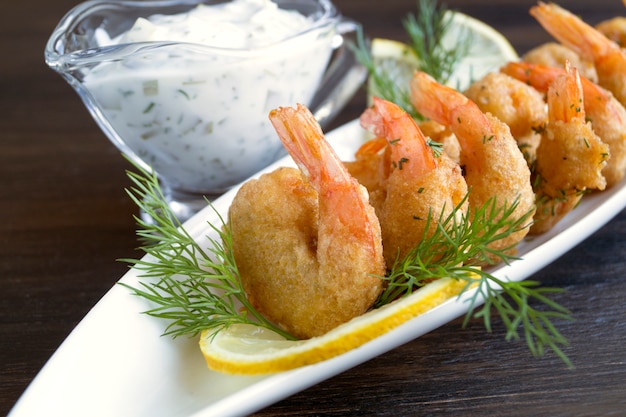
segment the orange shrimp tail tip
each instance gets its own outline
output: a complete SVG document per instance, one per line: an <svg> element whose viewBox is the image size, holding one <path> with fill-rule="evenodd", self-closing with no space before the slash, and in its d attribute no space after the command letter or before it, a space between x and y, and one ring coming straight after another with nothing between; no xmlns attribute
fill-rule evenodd
<svg viewBox="0 0 626 417"><path fill-rule="evenodd" d="M572 67L567 60L565 67L556 67L540 64L536 64L524 62L509 62L500 69L501 72L526 83L538 90L545 92L557 77L571 70Z"/></svg>
<svg viewBox="0 0 626 417"><path fill-rule="evenodd" d="M620 49L619 45L608 38L603 34L571 12L554 3L549 3L539 2L538 5L531 7L530 13L541 25L548 33L561 43L573 50L584 58L594 61L598 58L598 55L604 55L607 51Z"/></svg>
<svg viewBox="0 0 626 417"><path fill-rule="evenodd" d="M435 169L437 165L435 157L432 150L427 143L426 138L413 118L399 106L389 101L374 97L373 106L365 110L360 119L360 125L378 137L383 137L392 145L391 150L394 159L408 162L417 161L417 163L409 165L411 172L416 175Z"/></svg>
<svg viewBox="0 0 626 417"><path fill-rule="evenodd" d="M526 83L539 91L546 92L551 84L558 75L563 74L564 70L560 68L538 64L534 64L523 62L510 62L500 68L500 72L510 76L518 80Z"/></svg>
<svg viewBox="0 0 626 417"><path fill-rule="evenodd" d="M366 142L362 144L356 152L355 154L356 158L379 154L381 152L389 145L386 139L382 137L377 137Z"/></svg>
<svg viewBox="0 0 626 417"><path fill-rule="evenodd" d="M377 97L373 97L373 105L364 111L360 118L361 126L378 137L383 137L388 139L395 134L395 127L407 122L407 119L412 119L401 107L389 101L381 99Z"/></svg>
<svg viewBox="0 0 626 417"><path fill-rule="evenodd" d="M439 83L429 75L423 72L416 71L410 83L411 101L413 105L419 113L443 125L449 125L451 120L456 116L454 110L466 107L471 101L462 94L455 90Z"/></svg>
<svg viewBox="0 0 626 417"><path fill-rule="evenodd" d="M566 69L522 62L511 62L501 67L500 71L530 85L539 91L546 92L555 79L560 76L566 74ZM583 96L586 103L590 98L597 103L607 103L611 98L608 92L578 72L583 91ZM570 67L570 73L574 67Z"/></svg>
<svg viewBox="0 0 626 417"><path fill-rule="evenodd" d="M319 187L327 178L331 178L335 181L340 182L349 181L350 177L340 159L325 138L322 130L318 122L306 106L298 104L296 108L288 107L280 107L271 111L269 117L272 124L284 146L303 173L319 191Z"/></svg>
<svg viewBox="0 0 626 417"><path fill-rule="evenodd" d="M547 100L548 100L549 119L567 122L574 120L585 121L585 113L583 101L583 91L578 72L573 68L567 68L570 70L556 78L548 90Z"/></svg>

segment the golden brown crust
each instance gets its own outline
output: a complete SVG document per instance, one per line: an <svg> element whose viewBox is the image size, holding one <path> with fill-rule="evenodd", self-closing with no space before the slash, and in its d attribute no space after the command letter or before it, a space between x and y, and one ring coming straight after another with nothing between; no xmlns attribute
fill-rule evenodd
<svg viewBox="0 0 626 417"><path fill-rule="evenodd" d="M524 137L546 123L547 119L547 113L545 104L542 94L527 84L503 73L493 71L474 83L466 90L465 95L476 104L485 113L490 113L509 126L511 133L516 139Z"/></svg>
<svg viewBox="0 0 626 417"><path fill-rule="evenodd" d="M345 235L337 236L336 243L326 239L320 242L318 225L320 212L317 192L303 180L299 170L291 168L282 168L243 185L233 202L229 212L229 219L232 230L234 254L247 295L254 307L266 317L299 338L308 338L321 335L340 324L367 311L382 290L382 280L371 275L384 276L384 265L381 252L378 262L358 247L363 242L355 242Z"/></svg>
<svg viewBox="0 0 626 417"><path fill-rule="evenodd" d="M597 83L598 79L598 75L593 62L582 58L575 52L569 48L561 44L554 42L548 42L532 49L522 56L522 61L530 63L543 65L551 67L564 68L567 61L574 67L578 69L583 76L592 81Z"/></svg>

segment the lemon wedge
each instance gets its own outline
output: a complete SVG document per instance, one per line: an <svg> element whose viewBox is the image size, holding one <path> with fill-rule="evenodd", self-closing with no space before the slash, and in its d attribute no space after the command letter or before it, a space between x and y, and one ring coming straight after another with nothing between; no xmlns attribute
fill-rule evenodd
<svg viewBox="0 0 626 417"><path fill-rule="evenodd" d="M413 73L419 66L419 61L418 57L412 48L401 42L393 40L380 38L374 38L371 43L371 54L374 65L398 85L404 85L408 86ZM376 85L370 78L368 85L368 98L371 105L371 96L381 96Z"/></svg>
<svg viewBox="0 0 626 417"><path fill-rule="evenodd" d="M504 36L494 28L479 20L458 12L446 12L452 14L451 30L447 32L442 41L444 47L451 48L462 38L469 38L469 52L458 66L456 71L449 80L448 85L461 91L465 90L472 82L481 78L490 72L496 71L507 62L520 60L514 48Z"/></svg>
<svg viewBox="0 0 626 417"><path fill-rule="evenodd" d="M505 37L492 27L479 20L458 12L447 11L447 18L451 18L450 27L442 40L442 46L447 49L453 49L461 40L469 42L469 49L467 54L456 67L456 71L451 75L448 85L460 91L465 90L472 82L481 78L488 73L497 70L504 64L511 61L517 61L519 57L515 50ZM419 57L415 54L414 50L404 43L393 40L380 38L373 38L371 45L371 53L374 64L399 83L408 86L413 73L419 64ZM368 85L369 96L378 94L371 80Z"/></svg>
<svg viewBox="0 0 626 417"><path fill-rule="evenodd" d="M369 312L339 326L322 336L305 340L291 341L269 330L251 325L233 325L219 332L212 337L209 331L203 332L200 339L200 347L209 368L224 373L249 375L275 373L317 363L340 355L392 330L411 319L433 308L447 300L459 294L466 285L466 281L443 278L429 283L409 296Z"/></svg>

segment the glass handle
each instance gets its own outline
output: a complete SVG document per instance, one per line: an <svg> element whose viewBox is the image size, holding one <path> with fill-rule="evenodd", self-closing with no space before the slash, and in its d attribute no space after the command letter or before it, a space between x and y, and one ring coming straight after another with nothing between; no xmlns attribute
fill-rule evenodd
<svg viewBox="0 0 626 417"><path fill-rule="evenodd" d="M333 41L335 46L330 65L322 81L320 88L316 93L309 107L323 129L324 129L345 106L362 85L367 76L367 69L359 63L352 48L350 47L349 42L356 44L357 31L359 27L358 23L347 19L342 19L338 25L337 32Z"/></svg>

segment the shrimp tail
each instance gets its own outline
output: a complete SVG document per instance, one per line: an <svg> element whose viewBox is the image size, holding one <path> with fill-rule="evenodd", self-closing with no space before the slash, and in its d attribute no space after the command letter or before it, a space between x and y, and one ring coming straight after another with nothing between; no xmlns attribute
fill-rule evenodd
<svg viewBox="0 0 626 417"><path fill-rule="evenodd" d="M347 227L351 235L359 239L371 242L371 253L378 252L377 242L379 231L375 230L378 226L378 221L370 212L369 198L366 190L350 174L347 169L329 143L325 140L321 127L308 108L298 103L297 108L281 107L271 111L269 117L283 144L309 182L319 194L320 212L320 218L326 217L330 222L339 221L341 227Z"/></svg>
<svg viewBox="0 0 626 417"><path fill-rule="evenodd" d="M509 62L500 68L500 72L508 75L516 79L527 83L540 92L546 92L553 81L558 75L563 74L563 69L549 66L524 62Z"/></svg>
<svg viewBox="0 0 626 417"><path fill-rule="evenodd" d="M510 62L500 68L500 71L517 79L527 83L539 91L546 92L557 77L566 73L566 69L537 64L533 64L524 62ZM624 112L620 103L614 99L611 93L579 73L578 77L582 88L585 109L592 111L596 110L610 112L612 118L620 125L624 123Z"/></svg>
<svg viewBox="0 0 626 417"><path fill-rule="evenodd" d="M362 144L358 149L355 154L356 157L372 155L377 154L385 150L388 145L388 141L382 137L377 137Z"/></svg>
<svg viewBox="0 0 626 417"><path fill-rule="evenodd" d="M375 97L373 98L374 104L361 115L360 121L362 126L379 137L386 138L391 145L392 155L397 166L408 171L407 175L420 176L437 168L437 163L434 155L427 142L426 138L415 121L402 109L394 103Z"/></svg>
<svg viewBox="0 0 626 417"><path fill-rule="evenodd" d="M416 71L411 81L411 99L413 104L423 115L444 125L449 125L454 113L456 109L463 108L471 101L468 98L449 87L440 84L433 78L424 72Z"/></svg>
<svg viewBox="0 0 626 417"><path fill-rule="evenodd" d="M549 120L560 120L564 122L569 122L577 119L583 122L585 121L585 110L583 100L583 90L579 74L577 70L566 64L566 68L565 73L557 77L549 88L547 98L548 102Z"/></svg>
<svg viewBox="0 0 626 417"><path fill-rule="evenodd" d="M296 108L286 107L281 107L270 112L270 120L284 146L307 178L319 192L322 184L327 180L331 178L338 182L349 181L350 177L340 159L325 139L323 132L319 124L312 114L305 106L298 104Z"/></svg>
<svg viewBox="0 0 626 417"><path fill-rule="evenodd" d="M487 117L476 104L463 94L452 88L439 83L429 75L423 72L416 71L410 83L412 105L424 116L449 127L456 136L460 143L462 148L469 148L473 137L489 138L494 134Z"/></svg>
<svg viewBox="0 0 626 417"><path fill-rule="evenodd" d="M530 9L530 13L544 28L544 29L560 42L571 49L584 58L593 61L599 56L605 55L610 49L619 48L617 44L611 41L604 35L572 13L553 3L549 3L539 2L538 6L534 6Z"/></svg>

